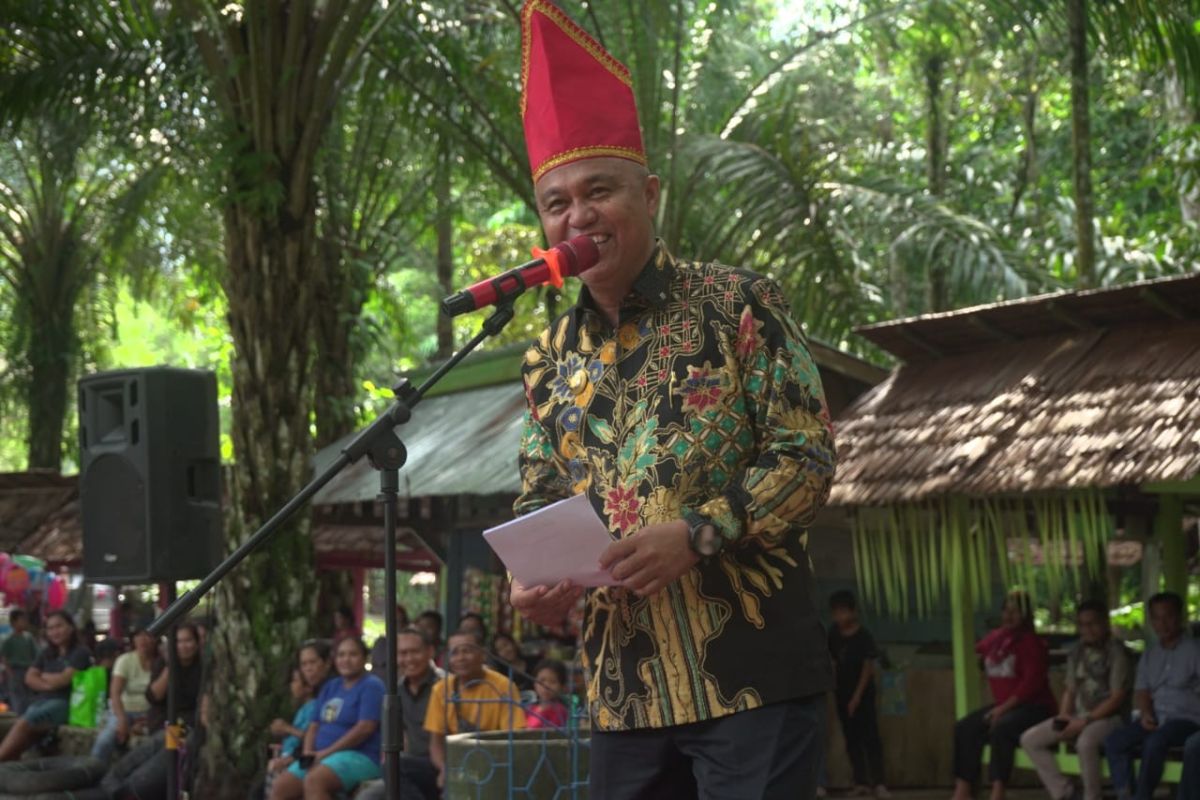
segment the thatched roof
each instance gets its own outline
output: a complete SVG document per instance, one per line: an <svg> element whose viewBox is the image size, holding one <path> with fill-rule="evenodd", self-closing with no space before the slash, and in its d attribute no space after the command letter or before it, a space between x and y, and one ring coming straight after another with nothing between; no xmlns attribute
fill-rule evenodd
<svg viewBox="0 0 1200 800"><path fill-rule="evenodd" d="M0 473L0 551L28 553L22 547L22 543L39 529L47 518L75 501L78 496L78 480L74 477L64 477L55 472L41 471L14 473Z"/></svg>
<svg viewBox="0 0 1200 800"><path fill-rule="evenodd" d="M951 494L981 495L1049 491L1191 479L1200 474L1200 275L1144 283L1112 290L1060 294L867 327L858 332L908 362L851 406L836 422L839 465L831 502L840 505L881 505Z"/></svg>
<svg viewBox="0 0 1200 800"><path fill-rule="evenodd" d="M21 553L42 559L52 566L76 567L81 563L83 546L78 494L78 476L66 476L45 472L0 473L0 551ZM327 521L315 521L312 530L313 543L319 565L333 568L354 566L377 567L383 564L383 533L381 528L343 525ZM436 559L413 534L410 529L402 525L398 531L397 559L401 568L415 570L436 569Z"/></svg>

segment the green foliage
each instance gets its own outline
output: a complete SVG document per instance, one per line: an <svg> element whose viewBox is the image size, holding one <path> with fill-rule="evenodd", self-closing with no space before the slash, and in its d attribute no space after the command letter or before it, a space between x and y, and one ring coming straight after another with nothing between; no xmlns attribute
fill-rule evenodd
<svg viewBox="0 0 1200 800"><path fill-rule="evenodd" d="M449 0L443 3L220 3L207 0L0 0L0 180L3 184L0 298L0 468L23 468L30 425L28 345L40 341L30 281L11 274L33 237L11 232L37 218L79 221L57 229L76 285L65 387L83 370L165 363L214 368L220 377L224 459L232 459L232 314L249 293L231 279L231 255L261 230L281 230L315 217L305 288L317 287L318 304L306 299L295 351L317 378L293 400L312 410L313 430L360 423L385 402L394 372L423 365L438 352L438 214L451 215L452 285L462 286L527 259L530 247L542 244L519 117L519 8L512 0ZM748 266L779 280L811 335L873 358L884 359L852 334L856 325L1059 289L1075 284L1069 89L1062 3L1057 0L820 0L814 3L727 0L603 3L563 0L560 5L632 69L650 163L665 181L657 231L676 253ZM1091 108L1099 281L1112 284L1194 269L1200 254L1200 108L1197 0L1131 0L1093 14ZM871 544L860 531L863 577L877 603L919 613L939 602L948 588L942 559L955 559L954 580L982 588L996 563L1051 594L1074 586L1072 569L1052 565L1024 575L1024 560L1000 554L986 508L972 506L875 520ZM283 12L349 8L354 18L322 18L336 50L296 142L285 132L303 76L249 60L284 56L263 48ZM495 347L529 340L574 298L574 288L531 293ZM1047 507L1023 517L1067 549L1096 531ZM453 321L456 345L478 330L482 313ZM278 621L256 619L246 632L268 642ZM25 144L39 137L55 155L35 158ZM63 442L72 442L68 390ZM42 287L68 286L42 270ZM254 225L230 228L230 213ZM301 636L298 619L284 638Z"/></svg>

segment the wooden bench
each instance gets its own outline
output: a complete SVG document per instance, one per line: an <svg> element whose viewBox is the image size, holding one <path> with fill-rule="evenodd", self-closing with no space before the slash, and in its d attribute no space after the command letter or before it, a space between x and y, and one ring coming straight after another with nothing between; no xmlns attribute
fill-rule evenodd
<svg viewBox="0 0 1200 800"><path fill-rule="evenodd" d="M1079 776L1081 771L1078 755L1067 744L1060 744L1056 756L1056 761L1060 770L1066 775ZM1162 781L1171 784L1180 784L1182 776L1182 749L1176 748L1169 753L1167 761L1164 766ZM1023 749L1017 748L1014 765L1021 768L1033 770L1034 765ZM1107 759L1102 758L1101 763L1102 774L1106 778L1110 777ZM984 755L984 764L990 760L990 748L985 748ZM1135 767L1139 762L1138 758L1133 760Z"/></svg>

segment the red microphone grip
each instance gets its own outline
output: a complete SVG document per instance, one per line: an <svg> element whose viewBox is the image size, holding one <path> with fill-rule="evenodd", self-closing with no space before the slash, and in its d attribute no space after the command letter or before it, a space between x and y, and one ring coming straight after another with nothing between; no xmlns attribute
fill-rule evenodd
<svg viewBox="0 0 1200 800"><path fill-rule="evenodd" d="M484 281L479 282L442 300L441 309L448 316L455 316L480 309L517 295L529 288L553 282L558 275L562 277L576 276L595 265L600 258L596 243L588 236L582 235L560 243L542 257ZM557 260L557 271L549 264L548 260Z"/></svg>

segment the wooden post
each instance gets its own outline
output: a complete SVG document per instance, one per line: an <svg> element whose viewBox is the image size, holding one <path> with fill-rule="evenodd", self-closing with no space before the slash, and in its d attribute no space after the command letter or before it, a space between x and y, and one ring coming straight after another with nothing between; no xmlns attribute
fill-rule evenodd
<svg viewBox="0 0 1200 800"><path fill-rule="evenodd" d="M980 698L977 660L974 647L975 643L974 624L975 608L967 578L966 549L969 543L962 538L969 535L962 526L955 526L955 540L951 549L950 586L952 633L952 648L954 672L956 718L960 718L979 706ZM947 524L945 517L942 524Z"/></svg>
<svg viewBox="0 0 1200 800"><path fill-rule="evenodd" d="M1166 591L1175 592L1186 600L1188 579L1185 542L1183 527L1183 497L1177 494L1164 494L1159 496L1159 506L1154 521L1154 534L1161 547L1161 567Z"/></svg>

